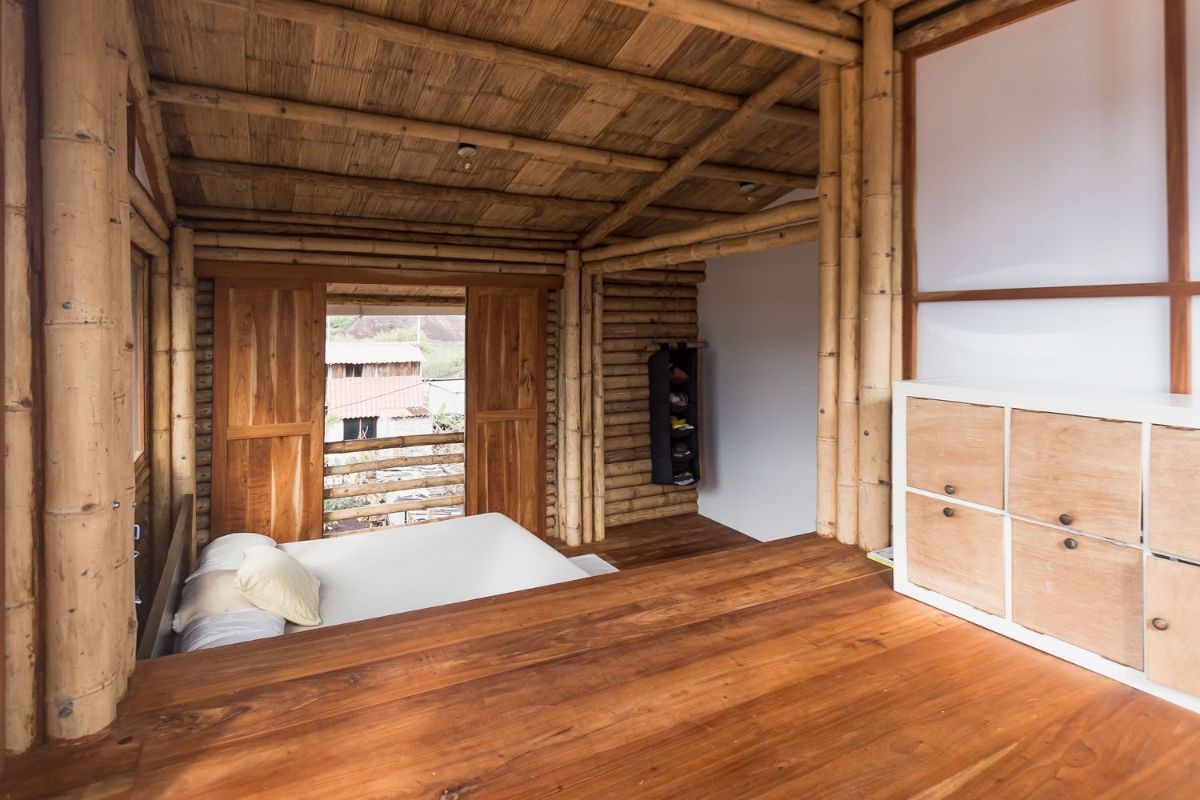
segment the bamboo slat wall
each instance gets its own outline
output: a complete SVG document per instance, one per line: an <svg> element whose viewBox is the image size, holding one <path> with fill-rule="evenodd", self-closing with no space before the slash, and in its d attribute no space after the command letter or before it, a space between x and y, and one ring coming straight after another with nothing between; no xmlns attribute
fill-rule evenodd
<svg viewBox="0 0 1200 800"><path fill-rule="evenodd" d="M214 283L212 279L197 279L196 297L195 407L196 425L195 451L196 455L196 481L195 490L196 538L199 545L207 544L210 537L211 501L214 349Z"/></svg>

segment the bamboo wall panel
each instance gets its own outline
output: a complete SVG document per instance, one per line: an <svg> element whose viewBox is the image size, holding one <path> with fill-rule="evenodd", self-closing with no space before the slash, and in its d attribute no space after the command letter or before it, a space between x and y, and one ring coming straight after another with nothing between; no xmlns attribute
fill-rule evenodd
<svg viewBox="0 0 1200 800"><path fill-rule="evenodd" d="M196 432L195 445L196 480L195 487L196 538L199 545L206 544L210 538L210 508L212 469L212 435L214 356L213 346L214 314L214 280L200 278L197 282L196 303L196 345L194 371Z"/></svg>
<svg viewBox="0 0 1200 800"><path fill-rule="evenodd" d="M841 146L841 109L840 70L833 65L823 64L821 89L820 170L819 180L820 226L818 275L819 297L818 347L817 493L816 530L819 535L830 536L837 533L838 487L838 404L840 296Z"/></svg>

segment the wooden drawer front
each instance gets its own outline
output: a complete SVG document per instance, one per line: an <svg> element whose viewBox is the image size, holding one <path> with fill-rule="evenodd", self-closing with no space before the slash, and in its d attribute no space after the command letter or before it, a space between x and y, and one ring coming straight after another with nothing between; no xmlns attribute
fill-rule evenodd
<svg viewBox="0 0 1200 800"><path fill-rule="evenodd" d="M914 488L945 494L996 508L1003 508L1004 416L1003 408L944 401L910 398L907 405L907 484Z"/></svg>
<svg viewBox="0 0 1200 800"><path fill-rule="evenodd" d="M1200 431L1154 426L1151 432L1150 457L1150 481L1148 502L1147 539L1150 547L1158 551L1200 561L1200 493L1197 489L1197 477L1200 473Z"/></svg>
<svg viewBox="0 0 1200 800"><path fill-rule="evenodd" d="M1009 488L1009 510L1013 514L1068 527L1131 543L1140 543L1141 497L1141 427L1139 423L1119 422L1066 415L1013 410L1012 419Z"/></svg>
<svg viewBox="0 0 1200 800"><path fill-rule="evenodd" d="M1015 520L1012 524L1012 566L1013 622L1071 643L1120 663L1141 669L1143 659L1142 576L1142 550Z"/></svg>
<svg viewBox="0 0 1200 800"><path fill-rule="evenodd" d="M1151 680L1194 695L1200 695L1200 618L1200 567L1150 556L1146 566L1146 673Z"/></svg>
<svg viewBox="0 0 1200 800"><path fill-rule="evenodd" d="M907 497L907 549L908 579L912 582L998 616L1005 615L1004 544L1002 516L975 509L943 503L935 499L910 493Z"/></svg>

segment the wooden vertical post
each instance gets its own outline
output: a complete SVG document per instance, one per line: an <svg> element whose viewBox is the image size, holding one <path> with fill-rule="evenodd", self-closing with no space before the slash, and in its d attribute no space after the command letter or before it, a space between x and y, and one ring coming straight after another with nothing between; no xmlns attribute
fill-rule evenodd
<svg viewBox="0 0 1200 800"><path fill-rule="evenodd" d="M580 302L579 340L580 388L580 406L579 411L581 432L580 455L581 497L581 521L584 543L594 542L593 495L593 462L592 458L594 427L593 406L595 377L593 372L592 351L594 303L591 274L581 271L579 284Z"/></svg>
<svg viewBox="0 0 1200 800"><path fill-rule="evenodd" d="M569 546L579 546L583 542L581 498L581 464L580 383L580 299L581 265L579 250L570 250L567 254L562 295L564 333L563 338L564 396L561 400L565 405L565 498L566 541Z"/></svg>
<svg viewBox="0 0 1200 800"><path fill-rule="evenodd" d="M817 466L817 508L816 531L823 536L833 536L837 531L838 451L838 331L840 312L840 221L841 207L840 163L841 159L840 70L834 65L822 62L820 89L819 190L819 222L820 228L818 273L819 285Z"/></svg>
<svg viewBox="0 0 1200 800"><path fill-rule="evenodd" d="M860 255L861 185L861 121L862 71L860 66L842 68L840 77L841 101L841 155L840 178L841 201L840 240L840 297L838 381L837 539L843 543L856 544L858 540L858 395Z"/></svg>
<svg viewBox="0 0 1200 800"><path fill-rule="evenodd" d="M113 216L119 214L111 196L116 141L109 139L113 81L105 37L111 22L110 10L99 0L46 0L39 4L43 99L43 191L45 215L45 410L44 455L44 600L46 729L51 739L68 740L92 735L111 725L122 688L122 651L133 587L122 582L127 573L119 564L133 548L113 549L123 534L119 509L120 461L131 461L131 442L114 454L114 364L121 358L114 335L130 305L113 291L130 265L114 263Z"/></svg>
<svg viewBox="0 0 1200 800"><path fill-rule="evenodd" d="M1183 284L1190 280L1188 159L1187 20L1186 0L1164 0L1165 54L1165 92L1167 163L1168 269L1170 283ZM1192 297L1173 293L1170 299L1170 386L1172 392L1190 394L1192 390L1191 360L1191 315Z"/></svg>
<svg viewBox="0 0 1200 800"><path fill-rule="evenodd" d="M29 214L29 167L26 155L29 142L27 52L28 17L25 2L0 3L0 54L2 58L0 77L0 123L3 127L4 222L3 239L3 347L3 514L4 614L3 627L5 664L3 680L4 746L9 752L22 753L32 745L37 733L37 681L38 623L36 611L37 574L36 563L39 520L36 485L36 431L34 415L34 369L31 243L32 229Z"/></svg>
<svg viewBox="0 0 1200 800"><path fill-rule="evenodd" d="M151 472L151 552L154 560L152 574L159 575L164 564L171 531L172 462L171 457L171 371L170 266L168 256L155 256L152 261L150 280L151 353L150 390L151 437L150 446Z"/></svg>
<svg viewBox="0 0 1200 800"><path fill-rule="evenodd" d="M890 539L891 330L892 304L891 279L894 118L893 88L894 36L892 11L880 0L867 0L864 7L863 116L863 169L862 264L860 320L859 463L860 485L859 514L859 546L868 551L886 547Z"/></svg>
<svg viewBox="0 0 1200 800"><path fill-rule="evenodd" d="M556 406L557 426L556 430L557 480L557 488L556 505L557 509L556 534L560 540L566 541L566 420L565 379L566 375L565 360L565 291L559 288L557 308L556 353Z"/></svg>
<svg viewBox="0 0 1200 800"><path fill-rule="evenodd" d="M195 443L195 384L196 282L193 257L193 231L188 227L176 225L172 232L171 259L171 451L172 510L178 508L180 500L186 495L194 495L196 486Z"/></svg>
<svg viewBox="0 0 1200 800"><path fill-rule="evenodd" d="M591 291L593 297L591 351L590 356L592 364L593 386L592 408L593 412L592 465L593 489L592 493L593 507L592 517L593 531L592 540L598 542L605 539L605 451L604 447L605 435L605 401L603 359L603 332L604 276L600 274L590 275Z"/></svg>

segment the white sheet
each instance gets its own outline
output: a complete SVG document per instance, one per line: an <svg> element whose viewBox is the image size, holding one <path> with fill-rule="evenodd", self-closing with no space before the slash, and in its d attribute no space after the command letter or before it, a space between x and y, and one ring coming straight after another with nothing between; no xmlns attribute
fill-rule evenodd
<svg viewBox="0 0 1200 800"><path fill-rule="evenodd" d="M575 565L535 535L501 514L490 513L408 528L281 544L281 548L295 557L320 580L320 613L323 627L589 577L587 572ZM287 633L311 629L288 624Z"/></svg>

